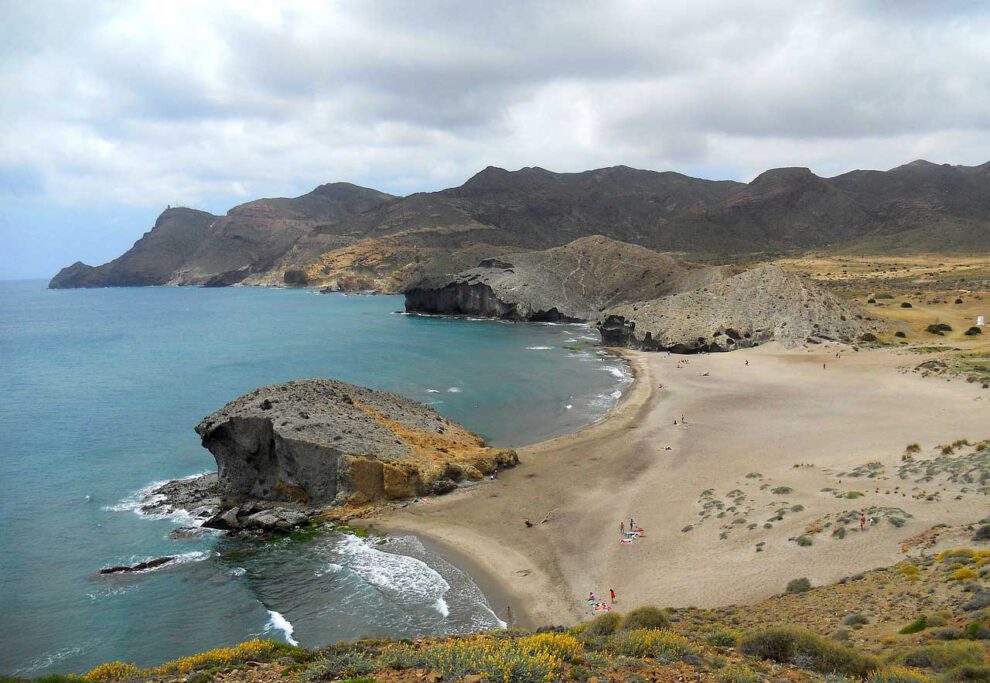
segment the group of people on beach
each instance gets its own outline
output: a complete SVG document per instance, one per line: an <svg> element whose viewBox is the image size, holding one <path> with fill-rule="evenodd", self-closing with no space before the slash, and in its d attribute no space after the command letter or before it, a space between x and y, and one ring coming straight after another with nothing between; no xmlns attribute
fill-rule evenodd
<svg viewBox="0 0 990 683"><path fill-rule="evenodd" d="M630 517L628 529L627 529L624 521L620 521L620 543L627 544L631 544L637 538L645 537L645 529L635 523L634 519Z"/></svg>
<svg viewBox="0 0 990 683"><path fill-rule="evenodd" d="M611 611L611 607L616 600L616 594L614 589L609 588L609 601L602 600L598 600L593 592L590 592L587 603L593 612L607 612Z"/></svg>

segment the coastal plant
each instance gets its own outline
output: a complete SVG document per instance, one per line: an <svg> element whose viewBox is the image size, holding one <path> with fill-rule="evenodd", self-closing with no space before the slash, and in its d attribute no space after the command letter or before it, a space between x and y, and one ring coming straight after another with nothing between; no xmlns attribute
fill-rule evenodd
<svg viewBox="0 0 990 683"><path fill-rule="evenodd" d="M116 681L125 680L137 677L139 673L139 668L135 665L118 661L115 661L102 664L92 669L84 675L84 678L95 683L107 683L111 681Z"/></svg>
<svg viewBox="0 0 990 683"><path fill-rule="evenodd" d="M865 625L869 623L869 618L860 613L849 613L842 620L842 624L849 626Z"/></svg>
<svg viewBox="0 0 990 683"><path fill-rule="evenodd" d="M791 594L803 593L809 591L812 587L809 579L804 577L790 580L786 587L786 593Z"/></svg>
<svg viewBox="0 0 990 683"><path fill-rule="evenodd" d="M979 578L979 574L974 570L967 567L954 570L950 576L950 580L957 581L971 580Z"/></svg>
<svg viewBox="0 0 990 683"><path fill-rule="evenodd" d="M888 666L873 672L869 676L866 680L866 683L933 683L933 679L929 676L917 670L900 666Z"/></svg>
<svg viewBox="0 0 990 683"><path fill-rule="evenodd" d="M937 672L944 672L959 666L968 665L979 665L984 663L983 649L975 643L968 641L951 641L949 642L933 643L917 647L895 655L891 662L910 667L931 669Z"/></svg>
<svg viewBox="0 0 990 683"><path fill-rule="evenodd" d="M917 633L925 630L928 626L928 616L922 615L912 622L908 624L899 630L899 634L907 635Z"/></svg>
<svg viewBox="0 0 990 683"><path fill-rule="evenodd" d="M441 642L427 649L424 653L427 666L447 680L456 680L471 674L480 674L497 683L547 683L559 677L563 669L563 660L554 654L548 652L544 646L532 643L519 645L526 638L497 638L487 635L480 635Z"/></svg>
<svg viewBox="0 0 990 683"><path fill-rule="evenodd" d="M668 663L680 660L689 655L699 655L700 651L685 637L664 629L637 629L639 630L624 631L618 635L613 637L612 644L618 654L634 657L647 657L663 661Z"/></svg>
<svg viewBox="0 0 990 683"><path fill-rule="evenodd" d="M714 630L705 636L705 640L711 644L720 647L735 647L740 636L739 632L734 629L718 626Z"/></svg>
<svg viewBox="0 0 990 683"><path fill-rule="evenodd" d="M760 683L761 677L750 669L741 665L734 665L726 668L719 672L716 679L719 683Z"/></svg>
<svg viewBox="0 0 990 683"><path fill-rule="evenodd" d="M803 534L794 539L798 546L803 547L808 547L813 545L813 539L811 535L807 534Z"/></svg>
<svg viewBox="0 0 990 683"><path fill-rule="evenodd" d="M990 541L990 524L986 524L979 527L972 538L974 542Z"/></svg>
<svg viewBox="0 0 990 683"><path fill-rule="evenodd" d="M375 663L377 669L390 669L398 671L424 667L425 665L425 659L422 653L414 648L401 643L396 643L385 647L379 654Z"/></svg>
<svg viewBox="0 0 990 683"><path fill-rule="evenodd" d="M352 650L340 652L329 652L321 659L311 664L302 678L307 682L328 681L343 678L361 677L371 673L378 668L374 659L370 655L359 651Z"/></svg>
<svg viewBox="0 0 990 683"><path fill-rule="evenodd" d="M939 679L939 683L944 683L985 682L990 680L990 666L968 664L955 667L942 675Z"/></svg>
<svg viewBox="0 0 990 683"><path fill-rule="evenodd" d="M741 639L739 647L742 652L748 655L794 665L823 673L837 673L855 676L864 676L878 667L878 663L875 658L822 637L804 628L788 626L779 626L747 634Z"/></svg>
<svg viewBox="0 0 990 683"><path fill-rule="evenodd" d="M583 632L587 636L601 636L612 635L618 631L622 623L623 619L620 614L613 612L607 612L600 615L587 624Z"/></svg>
<svg viewBox="0 0 990 683"><path fill-rule="evenodd" d="M643 629L664 629L670 627L670 620L666 612L660 608L648 606L644 606L635 609L627 613L622 623L621 629L625 631Z"/></svg>
<svg viewBox="0 0 990 683"><path fill-rule="evenodd" d="M546 632L520 638L516 641L516 645L522 652L532 655L549 655L564 661L570 661L583 651L583 644L576 638L566 633Z"/></svg>
<svg viewBox="0 0 990 683"><path fill-rule="evenodd" d="M182 658L142 672L150 677L189 673L197 670L216 667L227 667L249 661L267 661L282 655L305 654L303 649L277 641L255 639L232 647L216 649L188 657Z"/></svg>

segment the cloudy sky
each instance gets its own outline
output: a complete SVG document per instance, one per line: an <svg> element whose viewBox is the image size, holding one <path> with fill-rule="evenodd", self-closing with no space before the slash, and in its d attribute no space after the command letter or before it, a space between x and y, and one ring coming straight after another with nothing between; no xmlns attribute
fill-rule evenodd
<svg viewBox="0 0 990 683"><path fill-rule="evenodd" d="M885 169L919 158L965 165L990 160L990 3L901 0L865 2L760 1L464 2L333 2L0 0L0 278L47 277L74 260L97 264L121 253L151 225L167 203L221 212L249 198L301 194L326 181L345 180L399 194L458 185L486 165L574 171L619 164L743 181L772 166L806 166L825 176L861 167Z"/></svg>

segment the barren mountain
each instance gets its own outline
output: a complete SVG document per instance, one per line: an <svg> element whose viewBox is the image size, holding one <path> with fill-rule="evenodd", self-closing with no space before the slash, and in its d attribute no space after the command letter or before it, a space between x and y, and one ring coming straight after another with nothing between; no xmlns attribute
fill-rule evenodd
<svg viewBox="0 0 990 683"><path fill-rule="evenodd" d="M397 291L428 275L452 275L482 259L519 251L555 247L595 234L701 260L738 261L812 249L864 254L902 252L965 253L990 250L990 163L968 168L918 161L887 171L854 171L828 180L801 168L773 169L747 183L696 179L676 173L638 170L622 166L577 173L557 173L534 167L512 172L490 166L457 188L398 197L344 183L329 184L294 199L262 199L235 207L222 218L190 209L169 209L160 216L153 229L120 258L97 268L78 263L62 270L51 282L52 288L164 284L286 284Z"/></svg>

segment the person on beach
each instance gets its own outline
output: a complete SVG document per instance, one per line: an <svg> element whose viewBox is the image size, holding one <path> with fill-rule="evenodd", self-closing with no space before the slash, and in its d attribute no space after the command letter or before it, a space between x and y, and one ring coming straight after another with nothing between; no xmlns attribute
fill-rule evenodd
<svg viewBox="0 0 990 683"><path fill-rule="evenodd" d="M589 605L594 605L596 601L595 597L593 592L590 592L589 595L588 601Z"/></svg>
<svg viewBox="0 0 990 683"><path fill-rule="evenodd" d="M624 521L620 521L620 535L625 535L625 528Z"/></svg>
<svg viewBox="0 0 990 683"><path fill-rule="evenodd" d="M749 363L748 358L745 362L745 365L748 366L749 366Z"/></svg>
<svg viewBox="0 0 990 683"><path fill-rule="evenodd" d="M614 603L616 599L616 594L614 590L610 588L609 592L610 594L610 602L614 604Z"/></svg>
<svg viewBox="0 0 990 683"><path fill-rule="evenodd" d="M865 514L862 514L860 520L860 526L861 530L864 530L865 528L866 519Z"/></svg>
<svg viewBox="0 0 990 683"><path fill-rule="evenodd" d="M635 527L635 524L633 518L630 518L629 527L630 531L633 531Z"/></svg>
<svg viewBox="0 0 990 683"><path fill-rule="evenodd" d="M506 619L506 623L511 625L513 621L512 613L511 611L511 607L507 605L504 612Z"/></svg>

